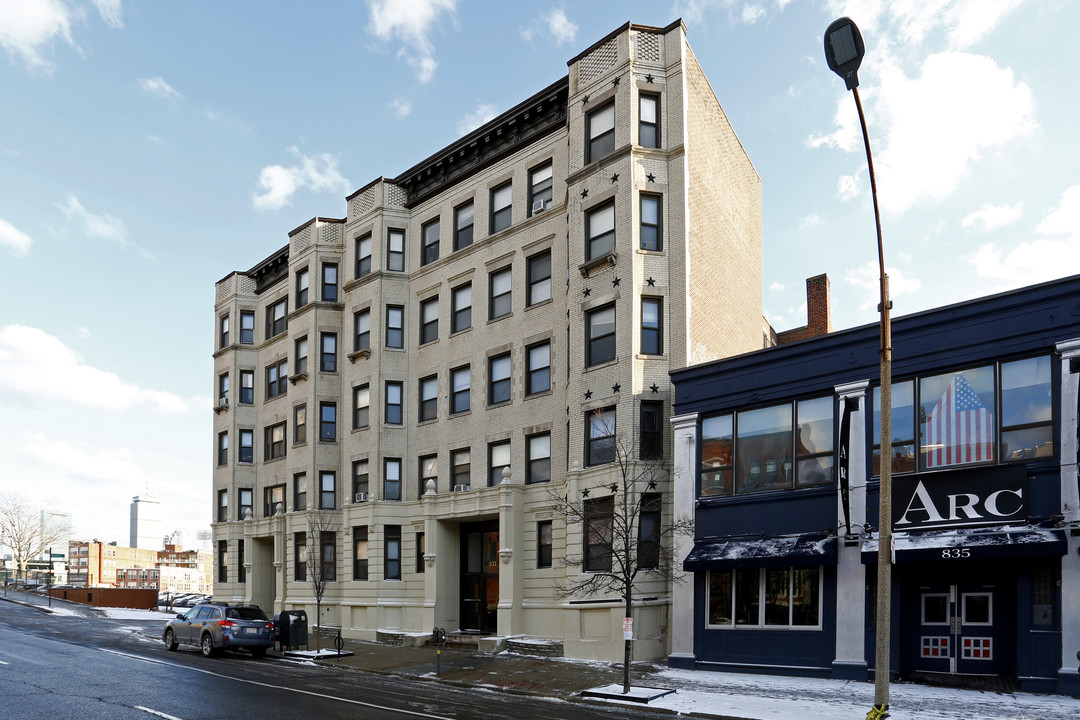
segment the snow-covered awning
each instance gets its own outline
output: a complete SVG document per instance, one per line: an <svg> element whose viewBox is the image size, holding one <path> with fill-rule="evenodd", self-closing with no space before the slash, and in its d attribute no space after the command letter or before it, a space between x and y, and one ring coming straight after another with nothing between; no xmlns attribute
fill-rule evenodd
<svg viewBox="0 0 1080 720"><path fill-rule="evenodd" d="M1069 550L1063 530L1024 525L988 528L968 528L914 532L894 533L895 562L914 562L1032 556L1062 556ZM876 536L863 541L862 563L876 563L878 555L878 541Z"/></svg>
<svg viewBox="0 0 1080 720"><path fill-rule="evenodd" d="M787 536L727 538L697 543L684 561L683 568L688 571L735 568L831 565L836 564L836 547L835 538L823 533Z"/></svg>

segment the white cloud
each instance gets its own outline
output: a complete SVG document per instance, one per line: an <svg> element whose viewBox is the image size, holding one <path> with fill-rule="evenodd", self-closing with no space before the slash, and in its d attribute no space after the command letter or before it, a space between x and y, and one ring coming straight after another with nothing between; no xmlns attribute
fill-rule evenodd
<svg viewBox="0 0 1080 720"><path fill-rule="evenodd" d="M75 476L91 479L113 482L142 483L146 477L134 461L129 450L121 448L101 448L78 442L66 443L50 439L43 433L25 433L22 444L22 452L35 463L62 470Z"/></svg>
<svg viewBox="0 0 1080 720"><path fill-rule="evenodd" d="M1023 202L1018 202L1012 206L987 204L965 216L961 222L961 226L971 232L983 233L1014 223L1023 216Z"/></svg>
<svg viewBox="0 0 1080 720"><path fill-rule="evenodd" d="M841 201L848 201L857 198L861 194L862 182L861 175L857 174L846 176L839 176L837 184L837 195Z"/></svg>
<svg viewBox="0 0 1080 720"><path fill-rule="evenodd" d="M79 339L91 339L92 335L91 331L85 327L79 327L76 332Z"/></svg>
<svg viewBox="0 0 1080 720"><path fill-rule="evenodd" d="M740 14L742 22L746 24L753 24L762 19L766 15L766 10L762 5L754 3L748 3L744 5Z"/></svg>
<svg viewBox="0 0 1080 720"><path fill-rule="evenodd" d="M845 281L857 290L858 296L864 299L859 308L865 310L871 308L877 308L880 303L880 275L878 262L872 260L861 266L850 269L845 273ZM890 301L907 294L916 293L922 289L921 281L915 278L907 278L899 268L886 265Z"/></svg>
<svg viewBox="0 0 1080 720"><path fill-rule="evenodd" d="M459 135L464 135L482 125L492 119L496 116L496 108L490 104L481 104L476 107L472 113L459 120L457 127L457 131Z"/></svg>
<svg viewBox="0 0 1080 720"><path fill-rule="evenodd" d="M571 44L575 42L578 26L568 19L563 8L553 8L535 17L528 26L519 32L526 41L530 42L542 35L548 37L558 45Z"/></svg>
<svg viewBox="0 0 1080 720"><path fill-rule="evenodd" d="M109 26L116 29L123 29L123 22L121 0L91 0L97 9L103 21Z"/></svg>
<svg viewBox="0 0 1080 720"><path fill-rule="evenodd" d="M434 49L429 36L445 14L452 22L456 8L457 0L367 0L369 8L369 31L382 41L396 39L405 44L397 54L415 69L420 82L429 82L433 77L437 64L434 58Z"/></svg>
<svg viewBox="0 0 1080 720"><path fill-rule="evenodd" d="M884 208L895 213L901 213L922 200L938 201L950 194L970 173L985 151L1003 146L1034 131L1037 125L1034 119L1032 93L1026 84L1015 82L1011 69L1001 68L989 57L953 52L930 55L922 66L920 78L908 79L894 66L882 78L882 91L876 95L874 115L882 120L886 135L883 149L877 156L880 199Z"/></svg>
<svg viewBox="0 0 1080 720"><path fill-rule="evenodd" d="M44 55L58 39L77 49L71 30L72 10L60 0L39 0L33 3L22 0L0 0L0 46L14 59L21 60L29 70L51 74L55 64Z"/></svg>
<svg viewBox="0 0 1080 720"><path fill-rule="evenodd" d="M325 153L313 156L305 156L294 146L287 149L296 158L297 164L287 167L272 165L263 168L259 177L258 184L263 192L252 195L254 207L261 209L278 209L288 204L296 191L302 188L307 188L314 192L328 191L346 193L350 186L348 180L342 176L338 169L337 158Z"/></svg>
<svg viewBox="0 0 1080 720"><path fill-rule="evenodd" d="M140 78L138 82L141 88L150 94L155 95L164 99L173 101L181 99L182 95L168 84L160 75L148 78Z"/></svg>
<svg viewBox="0 0 1080 720"><path fill-rule="evenodd" d="M1010 251L1004 252L992 243L983 246L966 258L975 268L980 277L998 282L994 290L998 291L1045 281L1073 274L1080 273L1080 185L1075 185L1065 190L1058 205L1041 220L1035 229L1036 233L1045 237L1023 242Z"/></svg>
<svg viewBox="0 0 1080 720"><path fill-rule="evenodd" d="M821 225L823 221L821 217L816 213L811 213L802 219L799 224L799 229L802 230Z"/></svg>
<svg viewBox="0 0 1080 720"><path fill-rule="evenodd" d="M412 110L411 104L407 101L400 99L394 99L388 104L396 117L403 118L408 116L411 114Z"/></svg>
<svg viewBox="0 0 1080 720"><path fill-rule="evenodd" d="M33 241L31 237L27 235L23 232L4 219L0 218L0 247L6 246L17 258L28 254Z"/></svg>
<svg viewBox="0 0 1080 720"><path fill-rule="evenodd" d="M769 291L781 291L785 289L785 284L775 281L770 284Z"/></svg>
<svg viewBox="0 0 1080 720"><path fill-rule="evenodd" d="M1036 232L1046 235L1067 234L1077 241L1076 246L1080 248L1080 185L1074 185L1064 191L1059 206L1045 216L1036 228Z"/></svg>
<svg viewBox="0 0 1080 720"><path fill-rule="evenodd" d="M39 329L20 325L10 325L0 329L0 389L18 395L48 399L114 412L120 412L141 407L163 414L180 414L187 411L188 403L172 393L141 388L133 383L123 381L115 374L85 365L76 354L57 338Z"/></svg>
<svg viewBox="0 0 1080 720"><path fill-rule="evenodd" d="M1026 0L903 0L888 2L860 0L835 0L829 4L829 14L835 17L848 16L856 19L864 35L883 36L888 29L896 29L898 42L920 44L934 31L940 28L944 31L950 48L961 49L970 47L994 30L1008 14L1021 5Z"/></svg>
<svg viewBox="0 0 1080 720"><path fill-rule="evenodd" d="M145 258L152 260L152 256L149 252L128 240L124 221L107 213L98 214L87 211L75 195L68 195L64 202L59 206L64 215L80 224L82 230L88 237L106 240L117 244L123 249L133 249Z"/></svg>

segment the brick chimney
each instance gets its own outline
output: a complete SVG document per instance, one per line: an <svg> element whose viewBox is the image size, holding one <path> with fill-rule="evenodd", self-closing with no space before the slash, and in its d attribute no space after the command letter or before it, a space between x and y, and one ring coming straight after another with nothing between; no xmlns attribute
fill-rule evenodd
<svg viewBox="0 0 1080 720"><path fill-rule="evenodd" d="M807 337L816 337L832 332L830 297L830 281L826 273L806 279L807 315Z"/></svg>
<svg viewBox="0 0 1080 720"><path fill-rule="evenodd" d="M827 274L822 274L806 279L807 317L807 325L775 334L779 345L825 335L832 332L830 294L830 282Z"/></svg>

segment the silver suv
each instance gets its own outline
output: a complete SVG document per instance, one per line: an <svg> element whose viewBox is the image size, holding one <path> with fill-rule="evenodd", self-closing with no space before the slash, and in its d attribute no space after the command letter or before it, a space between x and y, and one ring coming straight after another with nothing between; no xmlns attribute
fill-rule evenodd
<svg viewBox="0 0 1080 720"><path fill-rule="evenodd" d="M274 646L274 625L257 605L232 605L222 602L211 602L197 605L185 613L179 614L165 625L163 640L168 650L175 650L181 644L197 645L205 657L212 657L222 650L231 648L248 650L255 658L263 657L268 649Z"/></svg>

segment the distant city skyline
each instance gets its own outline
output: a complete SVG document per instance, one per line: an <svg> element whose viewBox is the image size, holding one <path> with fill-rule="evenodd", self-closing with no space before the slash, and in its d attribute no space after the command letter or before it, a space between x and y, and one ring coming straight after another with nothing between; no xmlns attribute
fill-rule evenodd
<svg viewBox="0 0 1080 720"><path fill-rule="evenodd" d="M883 233L895 317L1080 271L1080 136L1073 125L1078 101L1068 69L1080 67L1080 3L942 1L934 4L707 0L538 5L427 0L302 4L237 2L133 3L116 0L53 0L0 4L0 259L0 449L3 482L48 508L68 509L79 537L126 541L129 501L141 493L161 498L163 527L203 528L211 522L214 282L284 247L290 231L315 216L342 217L346 196L379 176L394 177L567 73L567 60L626 22L662 27L682 17L690 44L763 184L764 315L778 331L805 324L805 277L827 272L832 279L833 321L837 330L876 321L877 265L866 162L852 96L825 64L822 35L831 21L847 14L859 24L868 50L859 73L883 212Z"/></svg>

